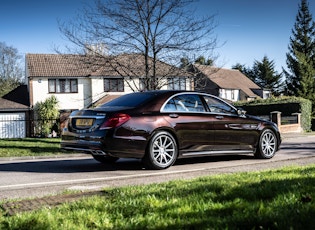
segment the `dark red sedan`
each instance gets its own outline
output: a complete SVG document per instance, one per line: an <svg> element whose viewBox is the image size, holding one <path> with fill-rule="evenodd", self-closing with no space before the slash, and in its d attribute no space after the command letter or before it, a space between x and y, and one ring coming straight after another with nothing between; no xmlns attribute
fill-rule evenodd
<svg viewBox="0 0 315 230"><path fill-rule="evenodd" d="M259 158L269 159L273 157L278 149L281 142L280 133L275 123L242 113L231 105L215 96L203 93L186 91L151 91L127 94L93 109L87 109L75 111L70 115L67 126L63 129L61 145L61 149L81 151L91 154L96 160L104 163L113 162L120 158L135 158L142 159L149 168L158 169L164 169L173 165L177 158L197 157L215 154L239 154L250 153Z"/></svg>

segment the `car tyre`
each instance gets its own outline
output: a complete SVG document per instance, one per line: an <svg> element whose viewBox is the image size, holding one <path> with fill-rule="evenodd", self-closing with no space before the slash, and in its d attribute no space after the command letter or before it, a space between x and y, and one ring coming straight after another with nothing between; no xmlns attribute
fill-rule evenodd
<svg viewBox="0 0 315 230"><path fill-rule="evenodd" d="M110 163L114 163L120 158L116 157L101 155L92 155L95 160L102 163L106 164Z"/></svg>
<svg viewBox="0 0 315 230"><path fill-rule="evenodd" d="M264 159L268 159L272 158L275 154L277 150L277 138L275 134L272 130L268 129L267 129L263 131L260 137L258 145L256 151L256 153L254 154L256 158Z"/></svg>
<svg viewBox="0 0 315 230"><path fill-rule="evenodd" d="M168 132L164 131L160 131L153 135L153 136L150 140L148 145L146 154L143 160L147 167L151 169L165 169L173 165L177 158L178 154L178 150L177 143L173 136Z"/></svg>

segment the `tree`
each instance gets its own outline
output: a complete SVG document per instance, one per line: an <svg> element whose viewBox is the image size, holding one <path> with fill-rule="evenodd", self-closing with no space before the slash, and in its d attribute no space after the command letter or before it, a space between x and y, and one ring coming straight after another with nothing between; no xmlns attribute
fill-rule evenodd
<svg viewBox="0 0 315 230"><path fill-rule="evenodd" d="M180 60L180 68L185 69L185 70L189 69L191 64L188 57L182 57Z"/></svg>
<svg viewBox="0 0 315 230"><path fill-rule="evenodd" d="M9 92L21 84L22 82L23 71L21 65L21 61L22 57L18 54L18 50L12 46L8 46L4 43L0 41L0 97L1 97Z"/></svg>
<svg viewBox="0 0 315 230"><path fill-rule="evenodd" d="M214 63L215 62L211 59L205 60L207 59L203 56L199 56L195 61L195 64L208 65L212 66Z"/></svg>
<svg viewBox="0 0 315 230"><path fill-rule="evenodd" d="M188 57L191 52L198 53L199 52L211 53L216 46L217 41L213 34L215 26L214 21L214 16L208 16L201 18L196 15L191 6L196 0L103 0L96 0L94 6L88 6L84 8L81 15L75 20L68 23L60 23L60 29L63 34L68 39L87 53L92 54L98 58L108 63L112 63L116 55L126 53L137 53L143 56L145 69L144 74L144 83L147 90L160 88L162 83L171 73L159 77L157 63L161 61L174 65L179 65L178 60L182 57ZM115 63L115 65L124 65L125 68L133 64ZM102 53L99 49L95 49L95 44L101 44L96 47L102 47ZM103 62L90 62L94 64Z"/></svg>
<svg viewBox="0 0 315 230"><path fill-rule="evenodd" d="M282 81L282 75L277 73L275 70L275 66L274 61L270 61L267 56L264 56L261 62L260 62L256 60L254 63L252 70L252 75L255 76L255 83L259 85L260 87L272 90L272 93L279 95L282 91L283 84Z"/></svg>
<svg viewBox="0 0 315 230"><path fill-rule="evenodd" d="M311 79L307 76L303 76L305 73L301 67L299 61L307 61L313 65L312 68L315 68L315 24L310 13L307 0L301 0L299 7L298 13L296 17L296 21L292 30L292 36L290 37L289 52L286 54L287 58L286 64L287 64L288 71L282 69L286 77L286 93L289 95L293 95L300 96L299 93L303 91L301 83L303 78L304 84L306 79ZM312 81L306 84L312 85Z"/></svg>
<svg viewBox="0 0 315 230"><path fill-rule="evenodd" d="M315 74L314 61L309 59L310 58L304 55L306 54L301 53L297 53L296 55L298 62L298 70L301 75L300 82L300 86L297 92L297 94L301 97L311 100L314 108L315 104L315 80L314 78Z"/></svg>
<svg viewBox="0 0 315 230"><path fill-rule="evenodd" d="M35 115L37 123L35 127L37 128L36 133L37 133L43 136L46 136L52 132L52 128L56 122L57 118L59 117L58 102L57 98L53 95L52 96L46 99L45 101L41 102L37 102L34 107Z"/></svg>
<svg viewBox="0 0 315 230"><path fill-rule="evenodd" d="M238 63L236 64L233 66L232 65L232 69L234 69L238 70L249 78L253 81L256 82L256 77L253 73L252 69L248 67L247 67L243 64Z"/></svg>
<svg viewBox="0 0 315 230"><path fill-rule="evenodd" d="M256 60L255 60L252 68L246 67L246 66L239 63L235 64L232 68L232 69L236 69L243 73L245 75L258 85L263 88L270 89L274 94L279 95L283 90L283 88L282 75L277 73L275 70L275 66L274 61L270 61L267 56L264 56L261 62Z"/></svg>

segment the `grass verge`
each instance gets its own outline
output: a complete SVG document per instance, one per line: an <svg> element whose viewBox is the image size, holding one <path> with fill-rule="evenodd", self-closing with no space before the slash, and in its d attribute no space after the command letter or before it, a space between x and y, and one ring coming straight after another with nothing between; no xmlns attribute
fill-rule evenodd
<svg viewBox="0 0 315 230"><path fill-rule="evenodd" d="M21 139L0 139L0 157L17 157L30 156L34 156L55 155L62 154L65 152L61 152L60 145L60 138L25 138Z"/></svg>
<svg viewBox="0 0 315 230"><path fill-rule="evenodd" d="M18 214L13 216L7 216L2 212L0 219L0 229L142 229L315 229L315 192L314 188L315 180L315 165L300 167L288 167L281 169L250 173L242 173L204 177L192 180L181 180L160 184L155 184L143 186L131 186L104 190L104 194L81 199L75 202L66 203L56 207L46 207L40 210Z"/></svg>

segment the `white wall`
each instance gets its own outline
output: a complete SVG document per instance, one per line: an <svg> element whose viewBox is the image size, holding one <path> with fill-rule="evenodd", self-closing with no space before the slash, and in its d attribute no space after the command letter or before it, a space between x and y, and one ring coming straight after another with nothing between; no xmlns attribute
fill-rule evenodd
<svg viewBox="0 0 315 230"><path fill-rule="evenodd" d="M85 104L87 104L91 99L92 98L88 95L90 91L86 86L90 86L90 81L91 80L87 79L78 78L78 93L49 93L48 90L48 78L39 77L41 78L33 78L32 82L33 90L33 104L34 106L37 102L44 101L52 95L56 96L56 97L59 102L59 108L60 110L69 109L74 110L83 108ZM85 91L83 90L86 89Z"/></svg>
<svg viewBox="0 0 315 230"><path fill-rule="evenodd" d="M33 104L34 106L37 102L44 101L52 95L56 96L56 97L59 102L59 110L73 110L85 108L89 106L101 98L106 95L120 95L128 93L132 93L135 88L135 84L139 88L139 79L132 79L124 81L124 92L104 92L104 82L103 77L82 78L78 78L78 93L48 93L48 79L50 78L45 77L33 77L32 81L33 93ZM192 86L190 80L186 78L186 89L190 91ZM166 83L161 89L167 89Z"/></svg>
<svg viewBox="0 0 315 230"><path fill-rule="evenodd" d="M94 102L98 100L103 97L103 96L107 94L104 91L104 84L103 77L93 77L95 78L91 78L91 90L89 94L92 95L92 101L90 102ZM86 95L84 96L89 96L87 95ZM93 95L92 93L93 91Z"/></svg>
<svg viewBox="0 0 315 230"><path fill-rule="evenodd" d="M220 89L219 92L220 93L219 97L232 101L238 101L239 99L239 90L235 89Z"/></svg>

